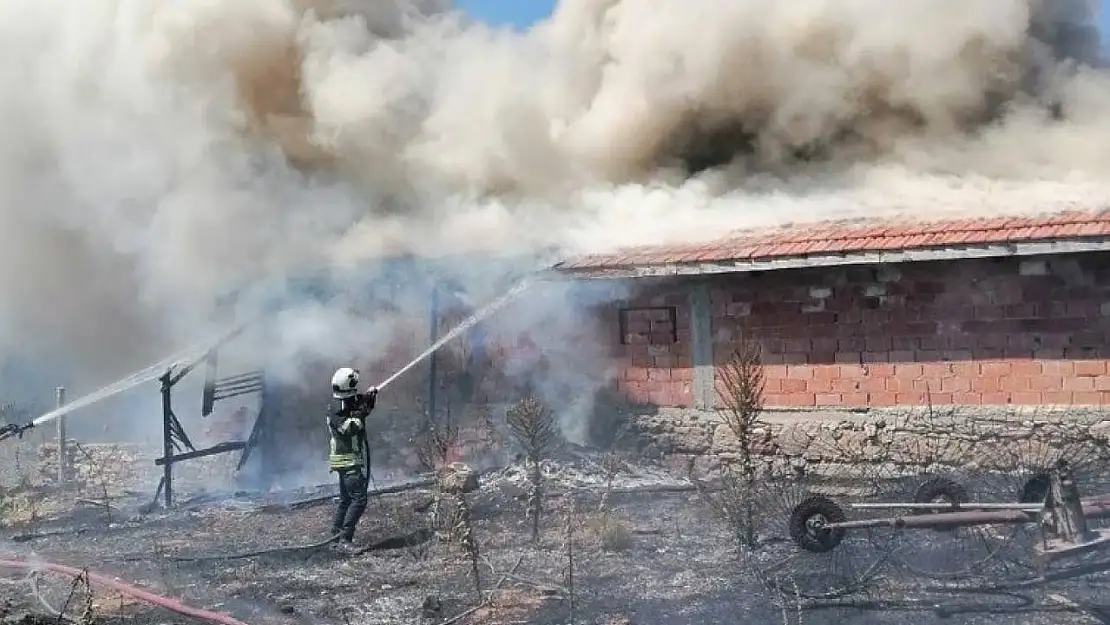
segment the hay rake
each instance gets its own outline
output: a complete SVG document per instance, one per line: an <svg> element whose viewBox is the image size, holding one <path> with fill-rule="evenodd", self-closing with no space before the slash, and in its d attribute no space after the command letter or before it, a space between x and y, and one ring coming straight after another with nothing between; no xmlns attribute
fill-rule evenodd
<svg viewBox="0 0 1110 625"><path fill-rule="evenodd" d="M1073 468L1063 459L1047 470L1031 475L1009 502L970 502L963 487L951 479L933 478L922 481L909 501L885 502L843 502L831 494L803 491L789 507L781 542L753 553L764 581L785 597L805 601L832 599L861 592L875 584L894 568L916 578L977 583L979 588L1005 589L1033 586L1110 569L1110 559L1098 563L1090 559L1110 547L1110 530L1093 527L1099 519L1110 519L1110 494L1082 497ZM940 575L916 562L917 554L907 557L906 550L937 537L970 530L984 535L981 560L974 563L957 562L952 575ZM959 560L966 555L949 553L948 560ZM962 541L980 540L964 533Z"/></svg>

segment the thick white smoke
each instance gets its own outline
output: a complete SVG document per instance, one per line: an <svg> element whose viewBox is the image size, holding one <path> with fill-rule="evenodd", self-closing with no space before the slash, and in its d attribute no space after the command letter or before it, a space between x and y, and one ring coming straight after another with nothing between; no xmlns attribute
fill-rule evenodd
<svg viewBox="0 0 1110 625"><path fill-rule="evenodd" d="M163 4L146 0L8 0L0 8L0 267L0 350L106 377L162 357L206 322L217 296L260 277L398 252L433 254L479 249L531 251L546 245L572 251L716 236L730 229L788 221L875 216L977 215L1104 206L1110 194L1109 78L1061 56L1090 56L1089 3L1027 0L964 0L956 11L930 0L800 0L776 3L748 0L563 0L550 20L522 34L470 24L443 2L404 0L179 0ZM319 322L300 322L288 340L319 335ZM318 318L336 324L333 310Z"/></svg>

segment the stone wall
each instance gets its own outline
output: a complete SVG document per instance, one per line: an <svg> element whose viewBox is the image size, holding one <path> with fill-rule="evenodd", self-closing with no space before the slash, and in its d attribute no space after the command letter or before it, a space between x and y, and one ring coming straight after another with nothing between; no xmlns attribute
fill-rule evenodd
<svg viewBox="0 0 1110 625"><path fill-rule="evenodd" d="M971 259L889 265L797 269L704 277L709 294L711 350L717 367L727 360L742 332L762 342L767 405L782 407L853 407L947 405L1110 405L1110 254L1090 253L1036 258ZM691 279L638 280L639 295L605 313L613 330L611 343L620 390L632 402L673 407L694 405L690 295L697 284Z"/></svg>
<svg viewBox="0 0 1110 625"><path fill-rule="evenodd" d="M1031 469L1067 457L1079 464L1098 464L1110 472L1110 412L1098 409L1042 410L1018 409L1006 411L978 410L875 410L864 413L836 412L766 412L753 431L753 448L760 469L778 474L857 472L868 466L916 472L932 467L976 467L995 470ZM703 471L714 471L723 464L740 459L741 447L732 431L717 413L682 409L663 409L656 413L635 417L636 447L646 454L664 460L675 470L683 470L691 460Z"/></svg>

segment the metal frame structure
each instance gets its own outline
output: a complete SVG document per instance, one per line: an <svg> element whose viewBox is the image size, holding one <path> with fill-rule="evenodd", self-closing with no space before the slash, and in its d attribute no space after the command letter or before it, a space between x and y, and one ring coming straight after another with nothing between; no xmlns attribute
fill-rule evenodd
<svg viewBox="0 0 1110 625"><path fill-rule="evenodd" d="M1110 493L1083 498L1067 461L1060 461L1047 472L1047 482L1041 502L992 503L951 502L877 503L850 503L843 507L825 495L814 494L807 497L791 509L789 521L790 538L800 550L815 554L830 554L838 548L848 532L880 528L903 530L945 530L986 525L1032 524L1042 529L1042 540L1033 549L1033 557L1042 577L1046 575L1048 565L1057 560L1073 557L1110 546L1110 529L1089 529L1087 520L1110 518ZM845 507L850 510L891 509L909 510L909 514L880 518L849 520L845 514Z"/></svg>
<svg viewBox="0 0 1110 625"><path fill-rule="evenodd" d="M266 426L266 390L265 377L263 371L253 371L221 378L216 377L219 345L215 345L199 359L178 368L171 367L159 379L161 386L163 433L163 456L154 460L155 465L163 468L163 474L154 498L162 497L166 508L173 506L173 468L175 464L189 460L225 453L242 451L236 469L241 470L258 442L261 432ZM207 448L197 449L176 417L173 406L173 388L203 362L207 367L202 400L202 417L208 417L212 412L216 402L257 392L263 396L258 413L247 441L226 441Z"/></svg>

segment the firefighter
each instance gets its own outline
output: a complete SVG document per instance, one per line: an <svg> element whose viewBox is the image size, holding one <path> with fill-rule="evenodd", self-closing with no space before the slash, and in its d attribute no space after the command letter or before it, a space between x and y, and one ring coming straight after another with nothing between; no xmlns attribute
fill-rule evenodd
<svg viewBox="0 0 1110 625"><path fill-rule="evenodd" d="M375 406L378 389L372 387L365 393L359 393L358 388L360 380L359 372L349 366L336 370L331 382L333 399L329 407L327 422L330 438L329 470L337 473L339 478L339 502L332 525L332 536L338 536L337 549L348 552L354 551L353 538L357 525L367 506L367 493L368 477L365 473L366 419Z"/></svg>

